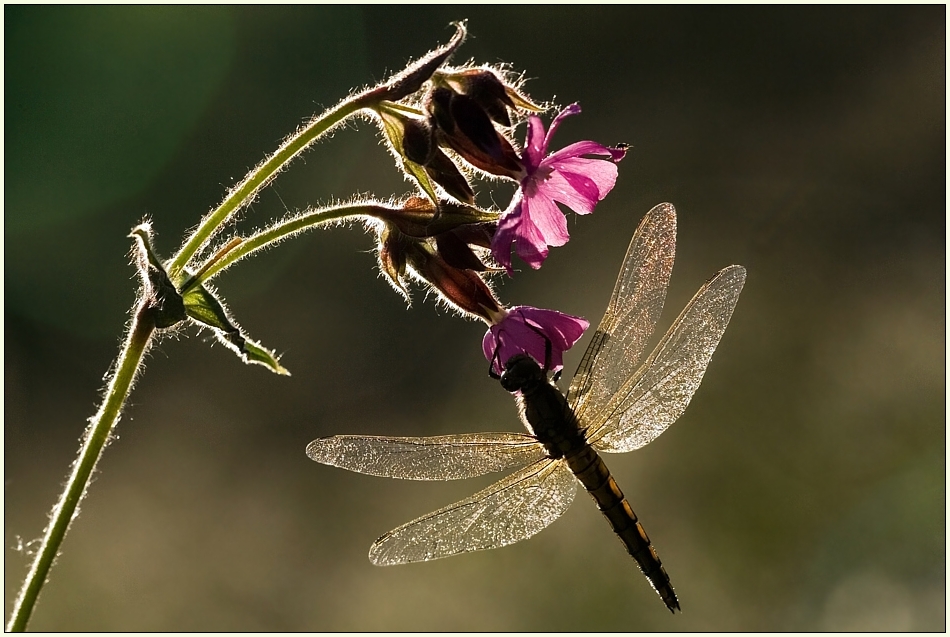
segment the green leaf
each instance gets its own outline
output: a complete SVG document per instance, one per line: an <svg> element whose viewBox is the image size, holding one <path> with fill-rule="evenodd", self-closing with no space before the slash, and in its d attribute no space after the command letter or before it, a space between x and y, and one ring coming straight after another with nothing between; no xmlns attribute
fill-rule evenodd
<svg viewBox="0 0 950 637"><path fill-rule="evenodd" d="M232 322L222 303L209 291L204 286L198 285L192 287L183 297L186 313L192 319L203 324L227 332L240 331Z"/></svg>
<svg viewBox="0 0 950 637"><path fill-rule="evenodd" d="M280 364L277 356L272 352L255 341L249 339L231 318L223 303L203 285L195 285L183 297L186 314L193 320L201 324L212 328L215 335L220 342L240 356L244 362L264 365L273 372L282 375L290 375L289 371Z"/></svg>

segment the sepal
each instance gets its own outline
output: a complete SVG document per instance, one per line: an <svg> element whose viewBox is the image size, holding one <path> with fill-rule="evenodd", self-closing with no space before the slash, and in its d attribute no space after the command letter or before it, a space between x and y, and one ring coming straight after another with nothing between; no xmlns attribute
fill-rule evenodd
<svg viewBox="0 0 950 637"><path fill-rule="evenodd" d="M185 320L186 316L182 298L169 278L160 260L152 249L152 231L150 223L145 222L134 228L129 236L136 239L135 261L143 284L144 297L143 301L157 328L170 328Z"/></svg>
<svg viewBox="0 0 950 637"><path fill-rule="evenodd" d="M185 312L189 318L202 325L210 327L220 342L233 351L246 363L263 365L275 373L282 375L290 375L289 371L280 364L277 356L271 351L247 337L230 317L222 302L210 291L202 285L195 285L187 291L182 298Z"/></svg>

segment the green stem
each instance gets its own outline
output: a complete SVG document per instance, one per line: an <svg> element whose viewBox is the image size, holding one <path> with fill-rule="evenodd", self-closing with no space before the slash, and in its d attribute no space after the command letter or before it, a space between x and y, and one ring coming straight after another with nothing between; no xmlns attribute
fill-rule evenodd
<svg viewBox="0 0 950 637"><path fill-rule="evenodd" d="M65 489L52 511L49 524L33 564L20 592L6 630L12 632L20 632L25 630L39 594L46 581L50 569L57 555L61 544L87 487L94 468L118 420L155 328L154 319L144 302L137 310L100 409L93 418Z"/></svg>
<svg viewBox="0 0 950 637"><path fill-rule="evenodd" d="M379 102L379 90L364 92L345 101L316 118L287 139L273 155L251 171L240 184L231 190L219 207L206 216L169 263L167 270L172 281L178 282L189 260L205 246L232 214L255 197L260 189L267 185L292 159L320 137L360 110Z"/></svg>
<svg viewBox="0 0 950 637"><path fill-rule="evenodd" d="M327 223L350 217L366 215L383 208L378 204L361 204L310 211L277 224L244 240L232 249L220 253L221 257L214 262L214 258L203 266L180 287L183 295L194 286L209 280L234 263L252 254L269 248L294 235Z"/></svg>

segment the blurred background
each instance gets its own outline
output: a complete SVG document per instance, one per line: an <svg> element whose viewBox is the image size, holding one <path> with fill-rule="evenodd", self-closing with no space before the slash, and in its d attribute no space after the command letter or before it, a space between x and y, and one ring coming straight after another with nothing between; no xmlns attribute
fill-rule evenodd
<svg viewBox="0 0 950 637"><path fill-rule="evenodd" d="M553 308L599 321L631 235L645 211L667 200L679 211L678 253L661 333L707 277L732 262L746 266L750 275L731 324L687 413L661 438L638 452L605 458L663 558L685 612L671 617L586 495L536 538L507 548L403 567L374 568L365 557L372 541L393 527L473 493L497 477L443 484L391 481L317 465L303 454L309 440L331 434L427 435L520 429L512 399L487 376L479 345L484 326L451 315L418 289L410 308L377 275L372 238L357 227L316 231L231 270L215 283L248 334L282 353L289 379L240 362L207 334L191 329L156 346L34 613L31 629L51 631L275 630L280 631L642 631L945 630L945 7L766 8L522 7L5 7L4 503L5 609L7 615L102 387L137 289L126 234L144 216L154 219L159 253L170 257L188 228L302 121L450 38L450 21L467 18L471 36L455 60L510 64L530 78L525 90L536 99L581 103L585 112L562 125L554 147L584 139L632 145L615 189L591 217L569 216L571 243L553 251L543 269L496 282L503 302ZM363 192L385 197L409 191L370 125L359 122L306 153L244 212L240 228L247 231L289 211ZM587 338L566 359L569 378ZM511 189L500 188L494 196L503 207Z"/></svg>

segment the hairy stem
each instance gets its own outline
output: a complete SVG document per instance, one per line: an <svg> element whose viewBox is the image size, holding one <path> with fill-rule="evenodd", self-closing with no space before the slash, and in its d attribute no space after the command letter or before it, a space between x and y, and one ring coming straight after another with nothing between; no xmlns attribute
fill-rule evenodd
<svg viewBox="0 0 950 637"><path fill-rule="evenodd" d="M218 231L230 216L252 200L261 189L265 186L296 156L320 137L360 110L379 101L379 91L365 92L346 100L314 119L287 139L274 154L248 173L244 180L230 191L222 203L213 211L204 217L199 226L186 241L167 266L168 273L172 281L179 281L186 265L208 242Z"/></svg>
<svg viewBox="0 0 950 637"><path fill-rule="evenodd" d="M24 631L29 620L39 594L47 579L48 574L71 522L76 514L78 505L84 495L94 468L119 418L155 329L154 319L146 304L142 303L136 312L121 351L103 401L96 415L92 418L78 457L74 464L64 491L50 514L50 521L30 571L17 598L13 612L6 629L12 632Z"/></svg>
<svg viewBox="0 0 950 637"><path fill-rule="evenodd" d="M231 249L219 251L220 258L215 259L216 255L181 286L181 293L185 294L193 286L209 280L238 261L253 254L273 247L282 241L297 234L343 218L369 215L384 207L377 204L363 204L313 210L278 223L273 226L238 243Z"/></svg>

